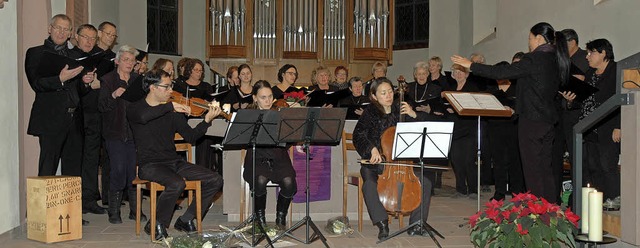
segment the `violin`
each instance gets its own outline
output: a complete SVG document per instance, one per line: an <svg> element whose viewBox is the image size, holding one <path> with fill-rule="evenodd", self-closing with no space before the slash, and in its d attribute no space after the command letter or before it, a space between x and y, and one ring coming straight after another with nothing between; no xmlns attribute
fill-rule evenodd
<svg viewBox="0 0 640 248"><path fill-rule="evenodd" d="M209 106L213 104L214 105L219 103L215 101L213 103L200 98L193 97L189 98L184 97L182 94L176 91L173 91L169 99L169 102L174 102L189 106L191 109L189 116L199 117L203 115L208 109L209 111ZM228 121L232 120L231 119L231 115L223 111L219 115Z"/></svg>
<svg viewBox="0 0 640 248"><path fill-rule="evenodd" d="M271 108L273 110L279 110L283 108L286 108L290 107L286 100L282 99L278 99L274 101Z"/></svg>
<svg viewBox="0 0 640 248"><path fill-rule="evenodd" d="M418 208L421 202L421 184L418 178L414 173L412 167L399 165L402 164L412 164L411 161L393 161L397 164L391 163L386 163L383 173L379 176L377 190L378 188L379 198L386 210L390 212L403 213L403 214L411 212ZM392 160L393 143L396 132L396 125L386 129L381 136L381 142L382 152L385 160ZM404 101L404 77L398 77L400 104ZM400 121L403 121L403 114L400 114Z"/></svg>

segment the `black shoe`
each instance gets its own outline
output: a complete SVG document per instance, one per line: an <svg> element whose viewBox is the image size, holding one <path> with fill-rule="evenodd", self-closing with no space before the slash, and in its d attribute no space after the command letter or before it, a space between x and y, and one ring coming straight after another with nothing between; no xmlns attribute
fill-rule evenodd
<svg viewBox="0 0 640 248"><path fill-rule="evenodd" d="M155 240L158 241L164 238L168 238L168 234L166 228L161 223L157 223L155 229ZM145 233L149 235L151 235L151 225L150 221L148 221L145 226L144 229Z"/></svg>
<svg viewBox="0 0 640 248"><path fill-rule="evenodd" d="M135 221L136 219L136 217L135 212L130 211L128 218ZM140 221L143 222L148 220L146 215L141 211Z"/></svg>
<svg viewBox="0 0 640 248"><path fill-rule="evenodd" d="M419 235L421 236L425 234L426 232L421 226L417 225L407 230L408 235L412 236Z"/></svg>
<svg viewBox="0 0 640 248"><path fill-rule="evenodd" d="M176 210L182 210L183 208L183 207L177 204L176 204L174 208L174 210L178 211Z"/></svg>
<svg viewBox="0 0 640 248"><path fill-rule="evenodd" d="M82 210L83 214L89 213L96 214L106 214L107 212L105 208L98 206L99 205L95 202L93 202L91 203L83 204L83 206Z"/></svg>
<svg viewBox="0 0 640 248"><path fill-rule="evenodd" d="M85 226L89 224L90 222L86 220L82 219L82 226Z"/></svg>
<svg viewBox="0 0 640 248"><path fill-rule="evenodd" d="M197 231L197 227L194 219L184 222L180 219L182 218L178 218L175 223L174 226L174 227L176 230L188 233L196 232Z"/></svg>
<svg viewBox="0 0 640 248"><path fill-rule="evenodd" d="M375 224L379 229L378 239L381 240L389 236L389 231L388 220L384 220L376 223Z"/></svg>
<svg viewBox="0 0 640 248"><path fill-rule="evenodd" d="M284 212L277 211L276 214L276 218L275 220L276 226L282 230L285 230L286 228L286 218L287 214L288 213Z"/></svg>
<svg viewBox="0 0 640 248"><path fill-rule="evenodd" d="M495 200L498 201L503 200L505 199L505 195L500 194L496 193L497 194L493 194L495 195L489 199L491 200Z"/></svg>

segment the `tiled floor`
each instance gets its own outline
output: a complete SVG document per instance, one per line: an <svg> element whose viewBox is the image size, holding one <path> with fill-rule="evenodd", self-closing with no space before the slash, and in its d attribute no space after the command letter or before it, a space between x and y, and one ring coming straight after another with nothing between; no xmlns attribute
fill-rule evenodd
<svg viewBox="0 0 640 248"><path fill-rule="evenodd" d="M148 236L143 231L140 237L135 236L135 222L127 219L128 211L127 207L122 207L124 223L117 225L108 224L107 215L99 215L85 214L84 218L90 221L89 225L83 227L83 240L63 242L49 245L26 239L26 231L16 231L0 235L0 247L86 247L97 248L104 247L113 248L136 247L164 247L163 245L151 243ZM476 201L468 198L453 199L447 196L453 192L450 186L445 185L443 189L438 189L432 200L429 216L429 224L439 231L446 239L438 239L442 247L473 247L469 241L469 228L467 218L476 212ZM335 237L326 236L330 247L437 247L429 237L411 237L406 234L402 234L381 244L376 244L377 228L365 220L362 233L357 232L357 221L353 220L351 224L355 232L350 235ZM222 202L220 198L204 220L204 230L219 229L218 225L235 226L239 223L226 223L226 216L222 215ZM391 232L398 230L398 221L394 219L391 225ZM323 247L322 242L317 240L306 247ZM293 233L299 237L304 237L304 226ZM296 241L279 246L304 246ZM177 235L181 234L172 228L168 230L170 235ZM322 230L326 222L317 221L316 223ZM144 213L149 213L148 204L143 204ZM486 201L493 193L486 193L482 197ZM444 182L451 186L450 178ZM407 217L405 223L409 222Z"/></svg>
<svg viewBox="0 0 640 248"><path fill-rule="evenodd" d="M117 225L109 224L106 215L99 215L85 214L84 218L90 221L89 225L83 227L83 240L56 243L49 245L26 239L26 231L10 234L6 233L2 236L12 236L0 238L0 247L90 247L94 248L105 247L111 248L120 247L163 247L163 245L150 243L149 236L144 233L139 237L135 236L135 222L125 219L123 224ZM429 223L446 238L438 240L443 247L473 247L469 241L469 230L466 218L474 213L476 208L476 201L467 198L459 199L452 199L448 197L435 195L432 200L429 219ZM339 237L333 237L327 236L329 246L334 247L436 247L433 241L428 237L411 237L406 234L402 234L381 244L376 245L377 228L371 225L369 221L365 221L362 233L357 232L357 221L352 221L353 229L356 230L353 234ZM205 219L204 224L205 230L218 229L218 225L234 226L239 223L226 223L226 217L221 214L221 206L217 205ZM310 247L323 247L322 242L318 240L307 246ZM304 226L294 233L299 237L304 237ZM399 228L395 219L391 225L391 233ZM319 222L315 222L322 230L326 222ZM180 234L173 229L169 229L169 235ZM129 213L123 206L123 218ZM301 243L292 242L297 246ZM146 208L145 213L150 212ZM409 219L405 219L406 224Z"/></svg>
<svg viewBox="0 0 640 248"><path fill-rule="evenodd" d="M123 224L115 225L109 223L106 215L85 214L83 218L90 221L89 225L83 227L83 238L80 240L48 244L30 240L26 238L26 229L22 226L0 236L0 248L66 247L110 248L165 247L167 246L150 242L150 237L143 232L138 238L135 234L135 221L128 220L128 207L122 206ZM443 189L437 189L431 203L429 215L429 224L439 231L446 239L437 239L442 247L473 247L469 240L469 232L468 217L476 212L477 204L476 199L462 198L455 199L450 197L455 191L451 186L455 184L453 173L449 171L443 174ZM377 244L377 228L368 221L364 221L362 233L357 231L357 220L351 220L351 227L355 230L353 234L334 237L323 232L330 247L437 247L429 236L422 237L408 236L405 232L381 244ZM227 216L222 214L222 196L215 203L204 220L204 231L220 231L219 224L232 228L240 224L227 222ZM317 240L307 246L291 239L285 239L285 242L277 242L274 247L325 247L321 241ZM305 225L294 232L295 237L304 239ZM492 196L493 192L481 193L481 203L485 202ZM390 225L392 233L398 230L398 221L394 219ZM314 220L315 224L323 231L327 222ZM630 247L619 242L601 247ZM149 205L147 199L142 206L145 213L149 215ZM168 231L170 235L182 235L171 227ZM250 247L246 244L242 243L232 247ZM258 247L264 247L267 243L263 241ZM181 211L175 213L174 218L181 215ZM408 224L408 217L405 217L404 222Z"/></svg>

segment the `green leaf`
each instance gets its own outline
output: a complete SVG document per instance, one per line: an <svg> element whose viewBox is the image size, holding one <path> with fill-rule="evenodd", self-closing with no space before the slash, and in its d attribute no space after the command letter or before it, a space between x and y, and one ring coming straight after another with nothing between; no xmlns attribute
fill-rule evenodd
<svg viewBox="0 0 640 248"><path fill-rule="evenodd" d="M502 227L503 233L508 234L509 234L515 231L516 225L512 223L510 224L505 224L501 225Z"/></svg>

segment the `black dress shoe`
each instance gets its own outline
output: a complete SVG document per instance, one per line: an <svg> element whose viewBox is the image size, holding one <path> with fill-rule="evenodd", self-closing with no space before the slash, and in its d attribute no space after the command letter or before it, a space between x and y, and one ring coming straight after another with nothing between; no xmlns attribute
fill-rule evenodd
<svg viewBox="0 0 640 248"><path fill-rule="evenodd" d="M197 231L197 227L194 219L184 222L180 219L182 218L178 218L175 223L174 226L174 227L176 230L188 233L195 232Z"/></svg>
<svg viewBox="0 0 640 248"><path fill-rule="evenodd" d="M89 224L90 222L86 220L82 219L82 226L85 226Z"/></svg>
<svg viewBox="0 0 640 248"><path fill-rule="evenodd" d="M94 203L83 204L83 206L82 210L83 214L89 213L96 214L105 214L107 213L106 209L97 205L97 203L93 202Z"/></svg>
<svg viewBox="0 0 640 248"><path fill-rule="evenodd" d="M490 198L490 200L494 200L498 201L503 200L505 199L505 195L497 193L495 194L494 195L494 196Z"/></svg>
<svg viewBox="0 0 640 248"><path fill-rule="evenodd" d="M425 234L427 232L421 226L417 225L407 230L407 233L411 236L419 235L421 236Z"/></svg>
<svg viewBox="0 0 640 248"><path fill-rule="evenodd" d="M168 234L166 228L161 223L157 223L155 229L155 240L157 241L168 237ZM145 226L144 229L145 233L146 233L149 235L151 235L151 225L150 221L148 221Z"/></svg>
<svg viewBox="0 0 640 248"><path fill-rule="evenodd" d="M384 220L376 223L375 224L379 229L378 239L381 240L389 236L389 231L388 220Z"/></svg>

